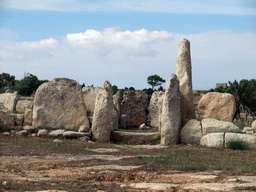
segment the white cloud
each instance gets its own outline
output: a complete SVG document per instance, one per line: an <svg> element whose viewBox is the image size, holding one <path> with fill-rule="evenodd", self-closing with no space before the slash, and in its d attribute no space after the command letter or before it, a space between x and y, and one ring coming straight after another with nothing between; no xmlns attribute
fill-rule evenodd
<svg viewBox="0 0 256 192"><path fill-rule="evenodd" d="M161 0L112 0L92 1L68 0L63 1L61 0L9 0L5 0L2 6L6 9L34 10L56 11L77 12L94 12L103 11L110 12L125 11L148 12L159 12L174 13L197 14L209 14L232 15L256 15L256 11L255 4L251 3L244 3L247 1L237 0L232 0L226 1L216 0L212 1L208 0L175 0L171 1Z"/></svg>
<svg viewBox="0 0 256 192"><path fill-rule="evenodd" d="M1 63L0 72L8 72L18 77L23 75L24 71L37 75L41 79L52 79L56 77L65 77L74 79L87 85L102 86L104 80L109 80L112 84L116 84L119 88L133 86L136 88L147 88L146 79L149 75L158 74L167 81L171 73L175 73L176 60L178 49L178 44L181 39L186 38L191 42L191 50L193 77L193 87L196 89L204 89L210 82L214 83L207 88L214 87L216 82L226 82L233 79L244 78L248 79L255 78L256 68L256 58L255 54L256 50L256 39L254 33L237 33L229 31L215 31L206 33L192 34L188 35L184 34L172 34L166 31L158 31L150 32L144 29L133 31L122 31L117 28L113 29L111 28L101 31L93 30L89 30L85 32L73 34L68 34L65 39L58 41L52 38L47 39L35 42L26 42L16 43L0 42L0 61Z"/></svg>

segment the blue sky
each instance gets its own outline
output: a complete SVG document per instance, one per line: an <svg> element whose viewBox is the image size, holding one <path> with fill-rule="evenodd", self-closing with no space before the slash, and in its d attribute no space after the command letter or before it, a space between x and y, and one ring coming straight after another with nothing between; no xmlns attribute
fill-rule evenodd
<svg viewBox="0 0 256 192"><path fill-rule="evenodd" d="M217 0L213 1L207 0L181 0L177 1L157 0L61 0L1 0L0 5L0 73L5 72L16 76L16 79L21 79L26 71L35 75L40 79L46 79L51 80L57 77L71 78L87 85L102 86L105 80L121 88L133 86L137 89L150 88L146 80L149 75L157 74L168 81L171 73L175 73L176 61L179 41L184 38L190 40L191 46L193 89L200 90L213 88L218 83L236 80L256 78L256 4L254 0Z"/></svg>

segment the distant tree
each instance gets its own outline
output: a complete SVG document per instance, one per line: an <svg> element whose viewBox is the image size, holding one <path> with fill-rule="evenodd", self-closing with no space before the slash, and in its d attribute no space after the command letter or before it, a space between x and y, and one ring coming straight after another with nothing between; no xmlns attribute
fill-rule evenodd
<svg viewBox="0 0 256 192"><path fill-rule="evenodd" d="M135 88L134 87L130 87L129 90L135 90Z"/></svg>
<svg viewBox="0 0 256 192"><path fill-rule="evenodd" d="M117 90L118 92L118 87L115 85L113 85L112 88L113 91L113 95L116 94Z"/></svg>
<svg viewBox="0 0 256 192"><path fill-rule="evenodd" d="M128 87L126 87L123 89L128 90Z"/></svg>
<svg viewBox="0 0 256 192"><path fill-rule="evenodd" d="M159 91L163 91L163 87L161 85L158 89Z"/></svg>
<svg viewBox="0 0 256 192"><path fill-rule="evenodd" d="M152 90L154 90L155 87L160 85L166 81L159 76L155 74L156 75L152 75L147 78L147 83L151 85L152 86Z"/></svg>
<svg viewBox="0 0 256 192"><path fill-rule="evenodd" d="M12 88L14 88L15 84L15 76L11 75L7 73L4 73L0 74L0 92L5 92L5 91L7 87Z"/></svg>
<svg viewBox="0 0 256 192"><path fill-rule="evenodd" d="M85 87L85 86L84 82L81 87L81 88Z"/></svg>

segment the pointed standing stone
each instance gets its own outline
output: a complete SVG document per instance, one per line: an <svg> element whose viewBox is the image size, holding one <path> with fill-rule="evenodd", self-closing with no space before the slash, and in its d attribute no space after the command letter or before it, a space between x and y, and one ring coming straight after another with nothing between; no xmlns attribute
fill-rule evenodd
<svg viewBox="0 0 256 192"><path fill-rule="evenodd" d="M181 124L182 128L190 119L196 119L195 114L194 101L192 87L192 76L191 67L190 46L190 42L186 39L184 39L179 42L179 47L177 59L176 70L176 74L179 81L180 90L182 94L181 97Z"/></svg>
<svg viewBox="0 0 256 192"><path fill-rule="evenodd" d="M111 126L112 118L113 106L113 102L112 97L113 99L113 93L111 84L107 81L105 81L103 86L101 90L99 92L96 97L95 107L94 111L92 127L92 135L94 140L102 142L109 142L110 140Z"/></svg>
<svg viewBox="0 0 256 192"><path fill-rule="evenodd" d="M180 104L180 100L179 81L176 75L175 74L171 74L171 76L168 82L167 87L164 94L162 106L161 121L161 144L164 145L172 144L177 144L179 141L180 121L181 121Z"/></svg>

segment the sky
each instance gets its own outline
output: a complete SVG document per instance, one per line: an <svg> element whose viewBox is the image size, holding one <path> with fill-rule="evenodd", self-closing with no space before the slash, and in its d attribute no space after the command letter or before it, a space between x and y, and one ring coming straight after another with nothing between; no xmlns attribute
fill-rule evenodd
<svg viewBox="0 0 256 192"><path fill-rule="evenodd" d="M23 78L26 72L35 75L41 80L59 78L69 78L87 86L103 86L105 79L119 88L130 87L137 89L151 88L147 81L147 77L156 74L168 81L171 74L175 72L179 41L186 37L190 42L193 90L207 90L215 87L217 83L227 83L231 81L245 79L256 79L256 4L255 0L138 0L7 0L0 0L0 73L8 73L15 76L18 80ZM166 82L161 86L166 87Z"/></svg>

